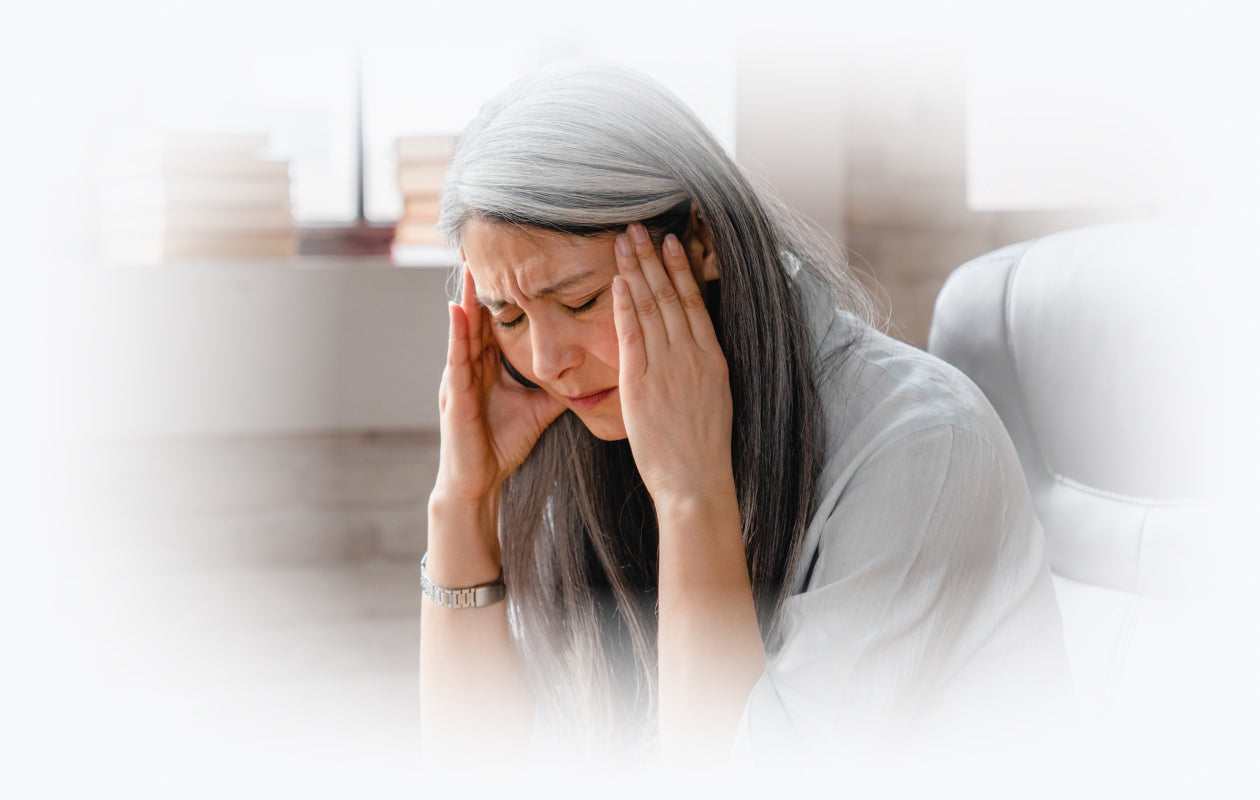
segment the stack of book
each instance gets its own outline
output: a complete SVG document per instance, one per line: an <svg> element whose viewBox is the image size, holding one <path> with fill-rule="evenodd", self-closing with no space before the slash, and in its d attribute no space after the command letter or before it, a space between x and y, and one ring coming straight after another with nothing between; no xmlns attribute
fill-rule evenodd
<svg viewBox="0 0 1260 800"><path fill-rule="evenodd" d="M107 262L118 264L153 264L187 260L228 259L285 259L297 254L297 232L291 209L288 162L264 158L266 135L210 134L169 134L130 139L113 148L102 164L101 199L101 255Z"/></svg>
<svg viewBox="0 0 1260 800"><path fill-rule="evenodd" d="M454 254L445 245L437 230L441 190L447 167L455 148L455 138L451 136L412 136L400 138L397 143L398 169L398 181L403 200L403 213L396 225L391 250L392 262L400 266L448 266L454 261Z"/></svg>

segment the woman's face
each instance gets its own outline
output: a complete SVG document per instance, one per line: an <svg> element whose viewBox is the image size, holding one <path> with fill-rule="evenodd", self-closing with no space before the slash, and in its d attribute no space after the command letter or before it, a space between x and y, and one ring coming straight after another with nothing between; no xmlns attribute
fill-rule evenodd
<svg viewBox="0 0 1260 800"><path fill-rule="evenodd" d="M576 413L593 435L605 440L626 439L618 391L619 351L613 316L611 285L617 269L612 236L589 238L511 226L473 219L462 228L462 256L474 280L479 301L490 311L494 334L505 357L522 374Z"/></svg>

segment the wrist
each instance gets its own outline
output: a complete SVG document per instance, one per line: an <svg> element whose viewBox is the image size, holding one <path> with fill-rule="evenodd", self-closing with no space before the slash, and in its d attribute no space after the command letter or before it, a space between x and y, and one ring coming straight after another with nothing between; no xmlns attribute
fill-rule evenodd
<svg viewBox="0 0 1260 800"><path fill-rule="evenodd" d="M738 516L738 497L732 480L728 483L721 483L711 486L666 492L661 492L652 497L659 519L670 518L703 518L732 511Z"/></svg>
<svg viewBox="0 0 1260 800"><path fill-rule="evenodd" d="M468 587L448 587L439 585L430 579L427 573L428 552L420 560L420 572L422 591L434 604L446 608L478 608L492 605L505 599L506 589L501 573L495 581Z"/></svg>
<svg viewBox="0 0 1260 800"><path fill-rule="evenodd" d="M659 538L659 583L662 600L678 591L713 591L719 583L747 586L747 565L738 502L734 490L699 494L674 495L657 502Z"/></svg>
<svg viewBox="0 0 1260 800"><path fill-rule="evenodd" d="M436 489L429 498L428 515L427 572L433 581L443 586L463 587L477 585L494 581L501 574L501 556L497 533L498 494L473 502L451 497Z"/></svg>
<svg viewBox="0 0 1260 800"><path fill-rule="evenodd" d="M506 481L506 476L495 476L484 483L477 481L470 485L459 477L457 470L447 469L445 463L440 461L437 476L429 498L430 506L436 501L448 507L474 507L496 503L503 485Z"/></svg>

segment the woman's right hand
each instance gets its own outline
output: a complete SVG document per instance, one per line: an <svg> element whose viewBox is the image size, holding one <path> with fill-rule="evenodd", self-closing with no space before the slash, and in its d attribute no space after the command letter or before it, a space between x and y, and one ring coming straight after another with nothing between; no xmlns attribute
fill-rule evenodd
<svg viewBox="0 0 1260 800"><path fill-rule="evenodd" d="M474 280L465 266L461 304L449 303L450 326L448 356L439 395L441 437L439 469L435 492L448 502L471 505L494 504L503 481L524 461L547 426L563 412L565 406L542 389L526 389L505 373L491 327L490 314L477 301Z"/></svg>
<svg viewBox="0 0 1260 800"><path fill-rule="evenodd" d="M426 576L434 583L451 589L485 585L503 574L497 524L499 490L504 479L523 462L543 431L564 409L542 389L527 390L506 375L490 327L489 313L477 301L472 279L466 270L461 303L451 304L448 355L439 395L441 437L438 476L428 507ZM422 601L420 661L421 723L427 760L479 765L489 755L500 760L524 752L533 726L534 708L510 629L506 601L476 608L445 608L427 598Z"/></svg>

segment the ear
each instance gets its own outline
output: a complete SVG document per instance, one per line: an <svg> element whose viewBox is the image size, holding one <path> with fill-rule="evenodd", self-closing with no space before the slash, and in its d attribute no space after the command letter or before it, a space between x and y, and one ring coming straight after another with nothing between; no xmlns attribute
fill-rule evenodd
<svg viewBox="0 0 1260 800"><path fill-rule="evenodd" d="M702 216L693 202L690 212L689 235L685 247L692 269L698 280L709 281L720 279L719 266L708 229Z"/></svg>

